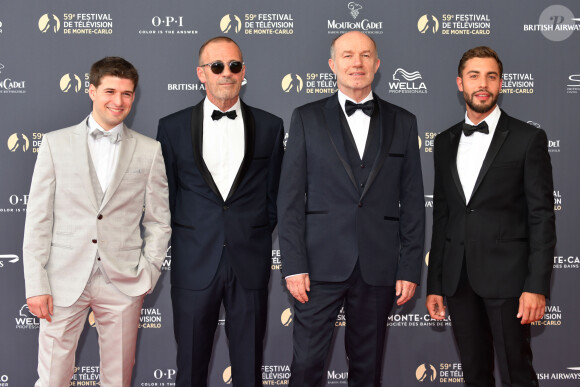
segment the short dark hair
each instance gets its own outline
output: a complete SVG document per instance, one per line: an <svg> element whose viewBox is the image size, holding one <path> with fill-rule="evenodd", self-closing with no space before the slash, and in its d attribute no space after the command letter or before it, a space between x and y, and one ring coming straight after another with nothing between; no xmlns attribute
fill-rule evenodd
<svg viewBox="0 0 580 387"><path fill-rule="evenodd" d="M330 46L330 58L334 60L335 50L335 42L347 33L347 32L343 33L342 33L333 39ZM377 46L375 41L370 35L366 34L365 34L371 41L373 44L375 50L375 54L376 54L378 58L378 51ZM365 32L359 31L357 31L363 33Z"/></svg>
<svg viewBox="0 0 580 387"><path fill-rule="evenodd" d="M91 84L98 87L103 77L107 75L131 80L134 84L134 90L137 88L139 77L137 70L130 62L120 57L106 57L96 62L91 66L89 79Z"/></svg>
<svg viewBox="0 0 580 387"><path fill-rule="evenodd" d="M232 39L228 37L224 36L218 36L212 38L208 40L200 47L198 55L198 61L199 65L204 64L202 63L201 62L201 58L204 50L208 44L215 42L223 42L232 43L236 45L240 53L241 58L240 58L243 63L243 56L242 51L238 44Z"/></svg>
<svg viewBox="0 0 580 387"><path fill-rule="evenodd" d="M497 53L492 49L486 46L479 46L471 49L465 52L462 57L459 63L458 68L458 76L461 77L467 61L474 58L491 58L495 59L498 64L500 72L500 78L503 74L503 65Z"/></svg>

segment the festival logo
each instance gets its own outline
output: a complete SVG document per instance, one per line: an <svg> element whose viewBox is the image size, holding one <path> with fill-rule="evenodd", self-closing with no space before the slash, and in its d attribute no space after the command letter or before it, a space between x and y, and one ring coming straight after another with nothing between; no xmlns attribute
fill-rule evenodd
<svg viewBox="0 0 580 387"><path fill-rule="evenodd" d="M303 87L303 81L301 77L297 74L290 73L285 75L281 83L282 90L286 93L293 92L299 93Z"/></svg>
<svg viewBox="0 0 580 387"><path fill-rule="evenodd" d="M489 14L455 14L447 13L442 15L426 14L422 15L418 20L417 24L417 28L420 34L425 35L432 35L439 34L447 36L484 35L491 35L491 20Z"/></svg>
<svg viewBox="0 0 580 387"><path fill-rule="evenodd" d="M28 138L25 134L21 133L14 133L8 138L7 143L8 148L12 153L19 152L26 152L30 146L30 142Z"/></svg>
<svg viewBox="0 0 580 387"><path fill-rule="evenodd" d="M502 85L501 94L534 94L534 76L530 73L503 73L502 78Z"/></svg>
<svg viewBox="0 0 580 387"><path fill-rule="evenodd" d="M237 15L233 14L224 15L220 21L220 28L222 32L226 34L233 33L237 34L241 31L242 27L242 23L240 19Z"/></svg>
<svg viewBox="0 0 580 387"><path fill-rule="evenodd" d="M431 382L435 381L437 377L437 371L433 365L426 363L424 363L419 366L416 370L415 374L417 381L422 382L426 381Z"/></svg>
<svg viewBox="0 0 580 387"><path fill-rule="evenodd" d="M71 92L78 93L82 88L82 82L79 76L73 73L67 73L62 76L59 83L60 88L63 93L67 93Z"/></svg>
<svg viewBox="0 0 580 387"><path fill-rule="evenodd" d="M438 18L431 14L425 14L419 18L417 25L418 30L422 34L430 33L433 34L437 33L439 29L439 23Z"/></svg>
<svg viewBox="0 0 580 387"><path fill-rule="evenodd" d="M50 14L46 13L39 18L38 25L39 30L43 33L57 33L60 29L61 25L60 20L55 14Z"/></svg>
<svg viewBox="0 0 580 387"><path fill-rule="evenodd" d="M290 366L287 364L283 365L262 365L261 372L262 370L262 385L288 385L291 373L290 372Z"/></svg>
<svg viewBox="0 0 580 387"><path fill-rule="evenodd" d="M232 380L231 371L231 366L229 366L223 371L222 376L223 382L226 384L231 384Z"/></svg>
<svg viewBox="0 0 580 387"><path fill-rule="evenodd" d="M289 326L293 320L293 312L291 308L288 308L284 310L281 315L281 322L283 326Z"/></svg>
<svg viewBox="0 0 580 387"><path fill-rule="evenodd" d="M64 12L60 17L53 13L47 13L42 15L38 21L38 28L42 34L55 34L62 30L62 34L69 35L85 36L88 35L111 35L113 32L113 20L111 14L107 13L82 13Z"/></svg>

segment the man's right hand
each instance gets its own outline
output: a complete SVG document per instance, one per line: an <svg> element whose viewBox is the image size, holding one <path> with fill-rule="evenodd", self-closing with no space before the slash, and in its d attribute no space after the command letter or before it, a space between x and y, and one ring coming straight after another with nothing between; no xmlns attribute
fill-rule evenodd
<svg viewBox="0 0 580 387"><path fill-rule="evenodd" d="M308 302L308 298L307 294L310 290L310 280L308 274L298 274L286 278L286 284L289 291L296 300L302 303Z"/></svg>
<svg viewBox="0 0 580 387"><path fill-rule="evenodd" d="M427 295L426 306L428 310L431 317L436 320L445 320L445 307L443 303L443 296L430 294L432 295Z"/></svg>
<svg viewBox="0 0 580 387"><path fill-rule="evenodd" d="M29 310L32 314L41 319L45 319L49 322L51 322L51 315L53 315L53 299L51 295L41 295L28 298L27 303Z"/></svg>

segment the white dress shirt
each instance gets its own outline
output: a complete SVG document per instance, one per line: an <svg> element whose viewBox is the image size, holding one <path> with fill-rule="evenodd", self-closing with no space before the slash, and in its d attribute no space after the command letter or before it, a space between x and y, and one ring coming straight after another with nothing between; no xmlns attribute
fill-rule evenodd
<svg viewBox="0 0 580 387"><path fill-rule="evenodd" d="M108 187L115 169L118 157L119 142L113 144L107 138L103 137L96 139L91 135L91 132L96 129L105 132L103 128L96 122L91 112L87 123L88 131L88 145L93 164L103 193L105 193ZM123 127L123 122L107 132L114 134L121 134Z"/></svg>
<svg viewBox="0 0 580 387"><path fill-rule="evenodd" d="M346 117L348 123L361 159L362 159L364 152L369 130L371 117L365 114L362 110L358 109L350 116L346 115L345 104L348 99L354 103L360 104L373 99L372 91L361 102L357 102L347 96L339 90L338 93L338 97L339 103Z"/></svg>
<svg viewBox="0 0 580 387"><path fill-rule="evenodd" d="M243 160L245 150L244 125L241 110L241 105L239 99L229 111L236 110L237 117L233 120L225 116L218 120L214 121L211 117L214 110L221 110L208 100L208 98L205 98L203 108L204 113L203 122L203 130L202 153L204 161L223 199L226 200Z"/></svg>
<svg viewBox="0 0 580 387"><path fill-rule="evenodd" d="M501 113L500 107L496 105L495 109L484 119L488 126L489 134L485 134L480 132L474 132L471 136L467 136L462 132L458 148L456 160L459 178L462 186L467 203L469 203L475 184L497 126ZM465 113L465 122L471 125L478 125L479 123L473 123Z"/></svg>

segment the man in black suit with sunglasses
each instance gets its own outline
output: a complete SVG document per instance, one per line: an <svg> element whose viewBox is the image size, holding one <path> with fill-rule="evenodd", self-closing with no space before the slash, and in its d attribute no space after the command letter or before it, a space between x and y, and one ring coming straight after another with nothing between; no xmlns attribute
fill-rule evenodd
<svg viewBox="0 0 580 387"><path fill-rule="evenodd" d="M266 326L267 299L271 257L271 234L276 224L276 204L283 148L283 123L281 119L264 111L248 106L240 100L239 95L245 71L241 49L228 37L215 37L203 44L199 52L198 78L205 85L207 97L196 105L162 118L159 123L157 138L162 145L168 179L173 232L172 243L171 293L174 321L174 332L177 344L177 386L206 386L213 342L222 301L226 312L225 330L229 342L232 382L234 386L262 386L261 374L263 343Z"/></svg>

